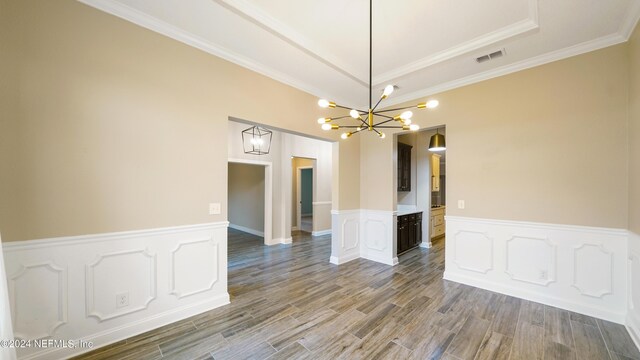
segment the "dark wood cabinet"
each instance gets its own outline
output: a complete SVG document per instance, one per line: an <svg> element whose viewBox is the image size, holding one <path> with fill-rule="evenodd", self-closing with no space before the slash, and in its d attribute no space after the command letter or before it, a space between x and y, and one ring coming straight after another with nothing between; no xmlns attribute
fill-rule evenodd
<svg viewBox="0 0 640 360"><path fill-rule="evenodd" d="M422 240L422 213L420 212L406 215L398 216L397 221L397 254L400 254L419 245Z"/></svg>
<svg viewBox="0 0 640 360"><path fill-rule="evenodd" d="M397 160L398 168L398 186L397 191L411 191L411 154L412 146L401 143L398 143L398 162Z"/></svg>

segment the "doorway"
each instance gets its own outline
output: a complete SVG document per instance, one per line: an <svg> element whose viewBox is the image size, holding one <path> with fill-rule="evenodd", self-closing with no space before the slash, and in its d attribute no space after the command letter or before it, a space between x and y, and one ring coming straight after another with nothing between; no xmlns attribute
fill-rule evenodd
<svg viewBox="0 0 640 360"><path fill-rule="evenodd" d="M296 157L292 157L292 172L294 176L293 182L294 186L292 197L292 201L293 225L292 230L297 230L312 233L314 216L313 206L314 192L314 175L315 159Z"/></svg>
<svg viewBox="0 0 640 360"><path fill-rule="evenodd" d="M272 205L273 201L272 180L272 164L268 162L240 159L228 159L228 213L229 227L237 230L263 238L265 246L271 244L272 238Z"/></svg>

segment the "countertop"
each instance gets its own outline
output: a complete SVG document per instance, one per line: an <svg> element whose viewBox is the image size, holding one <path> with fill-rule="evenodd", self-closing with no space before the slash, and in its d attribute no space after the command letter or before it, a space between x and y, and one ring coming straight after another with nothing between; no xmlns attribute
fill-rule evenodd
<svg viewBox="0 0 640 360"><path fill-rule="evenodd" d="M414 206L398 205L397 212L397 216L401 216L411 214L423 212L427 212L424 209L418 208Z"/></svg>
<svg viewBox="0 0 640 360"><path fill-rule="evenodd" d="M416 206L404 205L398 205L397 212L397 216L401 216L411 214L423 212L426 213L430 213L431 211L440 210L445 210L446 206L440 206L436 208L425 209L414 207Z"/></svg>

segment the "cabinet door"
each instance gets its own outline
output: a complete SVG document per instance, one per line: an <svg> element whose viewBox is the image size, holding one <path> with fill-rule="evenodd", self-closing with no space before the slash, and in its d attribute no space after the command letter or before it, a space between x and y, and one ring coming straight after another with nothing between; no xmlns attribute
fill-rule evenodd
<svg viewBox="0 0 640 360"><path fill-rule="evenodd" d="M441 156L436 154L432 154L431 160L432 178L431 176L432 182L432 191L435 192L440 190L440 160Z"/></svg>
<svg viewBox="0 0 640 360"><path fill-rule="evenodd" d="M415 244L416 246L420 244L422 241L422 222L421 218L417 218L416 220L415 229L416 227L415 235Z"/></svg>
<svg viewBox="0 0 640 360"><path fill-rule="evenodd" d="M411 152L412 146L406 145L407 144L398 143L398 191L410 191L411 187Z"/></svg>

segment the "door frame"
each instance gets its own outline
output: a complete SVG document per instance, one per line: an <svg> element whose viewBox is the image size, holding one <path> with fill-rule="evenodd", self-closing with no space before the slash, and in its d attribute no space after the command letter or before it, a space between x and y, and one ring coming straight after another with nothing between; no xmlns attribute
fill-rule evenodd
<svg viewBox="0 0 640 360"><path fill-rule="evenodd" d="M301 171L305 169L312 169L312 179L314 178L315 173L313 166L302 166L296 168L297 173L296 174L296 201L297 199L296 207L297 211L296 213L297 229L301 231ZM313 206L313 187L314 185L312 180L312 208Z"/></svg>
<svg viewBox="0 0 640 360"><path fill-rule="evenodd" d="M272 162L235 158L229 158L227 163L233 163L263 166L264 168L265 189L264 210L264 245L271 245L273 234L272 226L273 222L272 218L273 198L273 166ZM228 183L227 185L227 194L228 192Z"/></svg>

